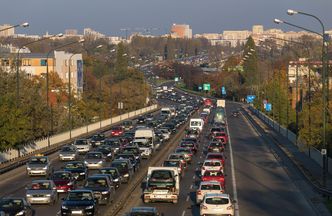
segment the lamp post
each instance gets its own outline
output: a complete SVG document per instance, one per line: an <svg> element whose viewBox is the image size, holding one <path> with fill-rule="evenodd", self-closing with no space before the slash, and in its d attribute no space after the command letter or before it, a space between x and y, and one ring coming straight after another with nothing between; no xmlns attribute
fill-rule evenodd
<svg viewBox="0 0 332 216"><path fill-rule="evenodd" d="M71 131L72 129L72 125L71 108L71 60L74 55L79 54L77 53L73 53L70 57L68 61L68 68L69 66L68 75L68 114L69 128L70 140L72 137ZM82 39L78 41L75 42L78 43L83 43L84 41L84 39Z"/></svg>
<svg viewBox="0 0 332 216"><path fill-rule="evenodd" d="M19 78L20 62L20 57L19 55L22 48L31 44L39 42L50 39L54 37L56 37L60 34L55 34L57 35L52 35L47 37L41 38L37 40L29 42L19 47L17 54L16 60L17 58L16 67L16 102L17 108L19 105Z"/></svg>
<svg viewBox="0 0 332 216"><path fill-rule="evenodd" d="M329 147L326 138L327 134L328 112L328 102L329 84L328 63L327 52L328 54L327 45L329 37L328 36L325 32L325 27L322 21L316 16L315 15L304 12L292 10L289 9L287 12L288 15L295 15L297 14L311 17L318 21L320 24L322 29L322 33L317 32L288 22L279 20L276 20L277 23L283 23L287 25L301 29L318 35L323 38L322 39L322 81L323 103L323 145L327 152L328 155L329 151ZM326 182L326 177L328 166L327 156L325 153L323 156L323 183L325 186Z"/></svg>
<svg viewBox="0 0 332 216"><path fill-rule="evenodd" d="M28 22L24 22L24 23L11 26L6 28L0 29L0 32L8 30L14 28L19 27L23 27L24 28L29 27L29 23Z"/></svg>

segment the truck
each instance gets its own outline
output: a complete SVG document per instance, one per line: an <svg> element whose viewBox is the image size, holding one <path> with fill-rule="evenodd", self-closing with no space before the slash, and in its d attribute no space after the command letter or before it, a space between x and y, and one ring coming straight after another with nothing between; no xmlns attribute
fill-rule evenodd
<svg viewBox="0 0 332 216"><path fill-rule="evenodd" d="M190 126L189 124L190 129L197 130L201 132L203 129L204 124L204 120L200 118L191 118L190 121Z"/></svg>
<svg viewBox="0 0 332 216"><path fill-rule="evenodd" d="M161 115L168 116L166 117L176 116L176 112L175 108L171 107L164 107L162 108L161 109Z"/></svg>
<svg viewBox="0 0 332 216"><path fill-rule="evenodd" d="M147 175L146 180L145 188L143 192L143 199L144 203L147 203L157 201L162 201L176 203L178 202L180 191L180 178L179 173L177 167L149 167Z"/></svg>
<svg viewBox="0 0 332 216"><path fill-rule="evenodd" d="M140 153L142 158L149 158L152 154L154 152L155 148L154 142L155 136L154 130L150 128L140 128L135 131L135 133L133 143L137 145L139 147Z"/></svg>
<svg viewBox="0 0 332 216"><path fill-rule="evenodd" d="M220 123L224 124L225 122L225 109L222 107L217 107L214 114L214 118L213 119L214 123Z"/></svg>
<svg viewBox="0 0 332 216"><path fill-rule="evenodd" d="M220 107L225 108L225 100L219 100L221 99L217 100L217 107Z"/></svg>

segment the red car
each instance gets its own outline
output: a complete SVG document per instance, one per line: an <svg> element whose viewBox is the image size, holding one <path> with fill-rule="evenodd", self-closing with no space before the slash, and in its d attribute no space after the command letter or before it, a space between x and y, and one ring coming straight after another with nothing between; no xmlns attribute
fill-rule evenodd
<svg viewBox="0 0 332 216"><path fill-rule="evenodd" d="M111 130L111 136L115 137L120 136L122 136L124 132L124 128L122 127L112 127Z"/></svg>
<svg viewBox="0 0 332 216"><path fill-rule="evenodd" d="M206 157L206 160L215 160L213 159L219 160L222 164L224 167L225 159L225 158L223 154L221 153L208 153Z"/></svg>
<svg viewBox="0 0 332 216"><path fill-rule="evenodd" d="M65 193L72 190L75 190L76 184L76 180L71 172L65 171L57 171L55 172L54 172L51 178L56 186L57 192L60 193Z"/></svg>
<svg viewBox="0 0 332 216"><path fill-rule="evenodd" d="M227 130L223 127L212 127L210 131L210 137L213 137L215 133L221 132L225 132Z"/></svg>
<svg viewBox="0 0 332 216"><path fill-rule="evenodd" d="M216 171L206 170L203 175L202 177L202 181L215 181L220 182L223 188L225 187L225 177L222 171Z"/></svg>
<svg viewBox="0 0 332 216"><path fill-rule="evenodd" d="M218 141L213 141L209 143L207 150L209 152L219 153L223 152L225 148L224 149L224 144Z"/></svg>
<svg viewBox="0 0 332 216"><path fill-rule="evenodd" d="M221 141L221 143L226 144L228 143L228 137L226 133L224 132L217 132L213 134L213 138Z"/></svg>

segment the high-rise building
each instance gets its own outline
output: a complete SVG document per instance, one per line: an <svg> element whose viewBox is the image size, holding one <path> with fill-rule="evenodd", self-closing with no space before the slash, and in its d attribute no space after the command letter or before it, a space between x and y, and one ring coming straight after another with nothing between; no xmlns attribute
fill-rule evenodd
<svg viewBox="0 0 332 216"><path fill-rule="evenodd" d="M66 29L65 31L65 35L68 36L77 36L78 34L78 30L76 29Z"/></svg>
<svg viewBox="0 0 332 216"><path fill-rule="evenodd" d="M13 25L7 24L3 24L5 25L0 25L0 37L10 37L15 35L15 28L12 28L2 31L1 30L11 27Z"/></svg>
<svg viewBox="0 0 332 216"><path fill-rule="evenodd" d="M171 28L171 37L174 38L191 39L192 37L192 30L189 25L183 24L173 24Z"/></svg>
<svg viewBox="0 0 332 216"><path fill-rule="evenodd" d="M83 32L84 36L86 36L90 37L95 40L97 39L104 38L105 36L105 35L90 28L84 28Z"/></svg>

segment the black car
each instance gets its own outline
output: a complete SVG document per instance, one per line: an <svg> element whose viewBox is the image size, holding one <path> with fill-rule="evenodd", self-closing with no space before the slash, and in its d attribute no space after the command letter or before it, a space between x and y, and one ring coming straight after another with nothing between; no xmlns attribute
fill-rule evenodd
<svg viewBox="0 0 332 216"><path fill-rule="evenodd" d="M176 125L172 123L167 123L162 126L164 127L170 129L171 133L175 133L176 131Z"/></svg>
<svg viewBox="0 0 332 216"><path fill-rule="evenodd" d="M135 155L134 154L126 153L124 154L119 154L114 158L117 159L129 159L133 166L134 170L135 173L138 169L140 164L136 159Z"/></svg>
<svg viewBox="0 0 332 216"><path fill-rule="evenodd" d="M162 216L165 214L162 214L158 213L157 209L154 207L133 207L130 212L125 215L128 216Z"/></svg>
<svg viewBox="0 0 332 216"><path fill-rule="evenodd" d="M73 215L89 215L93 216L97 214L98 209L96 208L98 207L96 198L95 200L93 194L91 190L75 190L69 192L66 198L64 198L61 207L61 214L62 216Z"/></svg>
<svg viewBox="0 0 332 216"><path fill-rule="evenodd" d="M116 154L118 153L122 146L121 141L119 138L109 138L111 139L107 139L105 140L103 145L105 145L109 146L113 149L113 153Z"/></svg>
<svg viewBox="0 0 332 216"><path fill-rule="evenodd" d="M113 182L116 188L119 188L122 182L122 178L117 168L115 167L107 167L105 168L99 169L99 173L102 174L110 174L112 176Z"/></svg>
<svg viewBox="0 0 332 216"><path fill-rule="evenodd" d="M2 212L5 214L3 215L14 216L19 215L30 216L34 215L34 211L31 206L26 200L25 198L1 198L0 201L0 213Z"/></svg>
<svg viewBox="0 0 332 216"><path fill-rule="evenodd" d="M100 145L104 142L105 138L105 135L103 134L97 134L93 136L92 137L90 140L90 144L91 142L92 146L96 146Z"/></svg>
<svg viewBox="0 0 332 216"><path fill-rule="evenodd" d="M109 201L113 201L115 192L115 189L110 181L108 177L104 176L89 176L84 184L84 189L93 191L93 195L95 199L97 199L99 204L108 204Z"/></svg>
<svg viewBox="0 0 332 216"><path fill-rule="evenodd" d="M142 116L143 117L139 117L137 120L137 125L144 125L146 123L146 119Z"/></svg>
<svg viewBox="0 0 332 216"><path fill-rule="evenodd" d="M112 160L111 167L117 168L120 174L122 179L122 183L128 183L131 178L133 174L133 167L129 159L117 159L113 161Z"/></svg>
<svg viewBox="0 0 332 216"><path fill-rule="evenodd" d="M88 170L83 161L75 161L71 162L67 162L63 167L64 171L67 171L72 173L75 179L80 180L84 180L88 175Z"/></svg>
<svg viewBox="0 0 332 216"><path fill-rule="evenodd" d="M103 145L99 146L96 150L98 152L104 153L103 154L107 160L112 160L114 156L114 151L112 147L113 146L107 145Z"/></svg>
<svg viewBox="0 0 332 216"><path fill-rule="evenodd" d="M137 145L133 146L135 145L131 146L127 146L122 149L120 153L123 154L134 154L137 161L139 164L141 161L141 153L138 146Z"/></svg>

